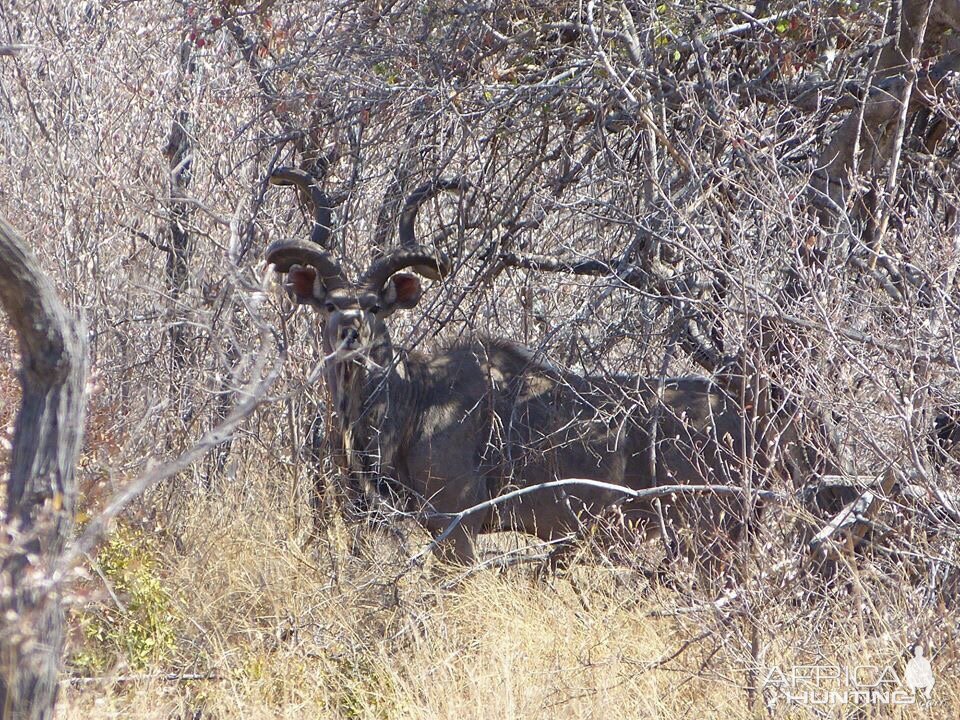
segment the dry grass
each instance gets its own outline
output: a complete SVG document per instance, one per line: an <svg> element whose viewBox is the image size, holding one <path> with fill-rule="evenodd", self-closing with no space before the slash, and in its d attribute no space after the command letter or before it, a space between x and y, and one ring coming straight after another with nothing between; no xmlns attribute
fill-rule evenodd
<svg viewBox="0 0 960 720"><path fill-rule="evenodd" d="M155 546L166 541L159 575L175 601L177 648L172 656L136 671L120 663L101 677L124 675L129 681L99 680L65 690L58 715L63 718L227 718L563 718L694 718L824 717L809 709L769 712L747 695L753 627L757 631L758 658L764 666L831 662L893 664L902 675L905 634L895 627L908 607L896 608L886 597L884 630L854 619L858 600L850 592L814 609L771 600L756 606L752 623L741 614L710 610L686 612L698 599L682 591L650 587L630 572L583 565L566 577L538 581L529 569L485 570L466 577L449 568L407 569L395 543L385 536L367 541L362 552L350 553L348 533L333 528L321 542L310 544L266 492L229 503L198 499L179 522L177 552L169 534L146 538ZM933 706L906 708L904 717L956 717L960 698L952 667L952 642L939 648L935 663L938 679ZM153 676L164 673L213 675L207 680L161 680ZM899 710L880 708L878 717L896 717ZM849 716L852 705L831 710L838 717ZM650 667L681 650L678 656Z"/></svg>

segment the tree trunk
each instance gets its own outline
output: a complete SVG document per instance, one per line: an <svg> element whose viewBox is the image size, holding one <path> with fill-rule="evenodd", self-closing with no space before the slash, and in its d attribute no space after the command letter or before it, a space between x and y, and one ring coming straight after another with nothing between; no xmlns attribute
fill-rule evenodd
<svg viewBox="0 0 960 720"><path fill-rule="evenodd" d="M0 301L19 338L22 403L16 422L3 531L5 537L0 568L0 696L0 718L28 719L52 717L58 688L57 677L63 642L63 615L51 572L73 526L76 495L74 468L82 434L86 364L86 342L79 325L71 319L58 298L53 284L15 231L0 218Z"/></svg>
<svg viewBox="0 0 960 720"><path fill-rule="evenodd" d="M193 144L190 126L191 120L187 105L188 100L184 98L184 106L176 111L166 145L163 151L168 161L170 172L170 241L165 272L172 306L173 320L170 328L172 393L179 402L181 415L190 413L185 407L184 388L176 383L181 378L187 365L188 343L188 313L182 307L183 297L187 292L192 246L189 230L192 207L187 200L189 186L192 179ZM184 40L181 44L179 58L180 72L185 82L189 82L194 66L191 41Z"/></svg>

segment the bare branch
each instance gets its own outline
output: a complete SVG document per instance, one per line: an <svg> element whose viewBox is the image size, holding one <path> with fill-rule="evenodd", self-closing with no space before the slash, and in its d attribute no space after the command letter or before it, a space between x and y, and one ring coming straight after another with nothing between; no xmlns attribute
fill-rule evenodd
<svg viewBox="0 0 960 720"><path fill-rule="evenodd" d="M742 487L730 485L706 485L700 484L678 485L667 485L639 490L616 484L593 480L568 478L520 488L475 505L456 513L423 512L430 519L452 518L450 523L428 546L409 561L411 565L417 564L452 534L467 517L517 498L539 492L559 488L578 487L593 488L622 494L627 498L638 500L648 500L686 494L705 494L728 495L741 497L748 494L759 499L774 501L782 500L784 496L779 492L767 490L759 490L747 491Z"/></svg>

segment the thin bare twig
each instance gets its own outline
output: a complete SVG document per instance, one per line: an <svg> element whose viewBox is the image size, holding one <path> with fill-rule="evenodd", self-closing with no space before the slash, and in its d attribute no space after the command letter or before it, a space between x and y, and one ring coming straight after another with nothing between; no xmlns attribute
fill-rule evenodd
<svg viewBox="0 0 960 720"><path fill-rule="evenodd" d="M111 521L135 499L151 488L184 470L203 457L212 449L229 440L236 431L262 402L278 377L287 353L281 349L275 363L265 373L266 349L269 345L270 333L266 326L261 326L261 349L253 368L254 376L261 378L254 386L246 391L246 400L234 408L220 424L206 433L189 449L177 457L148 468L145 472L113 496L105 508L89 522L81 536L66 549L57 562L58 576L61 581L67 576L67 571L97 544L108 531Z"/></svg>

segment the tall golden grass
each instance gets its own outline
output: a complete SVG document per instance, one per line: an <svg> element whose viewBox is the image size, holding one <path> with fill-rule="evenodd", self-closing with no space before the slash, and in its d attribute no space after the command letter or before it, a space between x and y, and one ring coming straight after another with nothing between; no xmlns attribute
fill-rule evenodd
<svg viewBox="0 0 960 720"><path fill-rule="evenodd" d="M908 641L910 602L898 603L896 586L888 595L864 598L849 586L823 598L789 601L789 595L741 588L740 595L718 609L707 594L650 585L631 569L585 563L562 575L539 579L530 567L472 572L431 563L413 569L390 535L369 533L359 545L345 527L334 522L318 541L296 526L296 515L264 481L254 488L185 502L175 529L145 530L151 547L160 547L158 573L175 605L177 643L172 655L134 670L120 657L100 676L65 684L58 715L63 718L408 718L437 719L570 718L958 717L960 703L950 623L932 619L936 684L932 701L900 709L880 704L858 710L854 703L821 707L769 703L771 692L750 692L769 667L819 664L892 666L902 679ZM93 641L74 636L72 654ZM505 541L494 536L483 539L488 550ZM427 538L415 530L409 539L413 547ZM124 602L100 593L96 603Z"/></svg>

